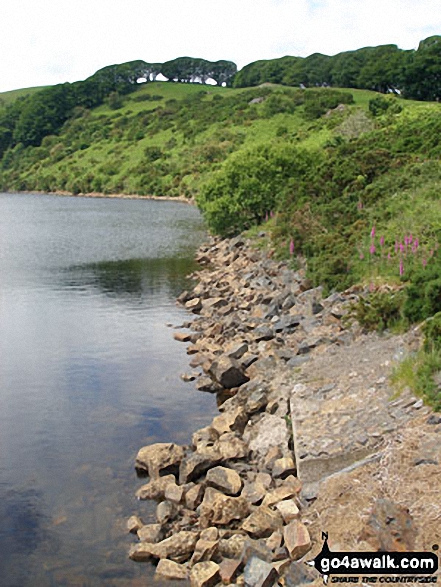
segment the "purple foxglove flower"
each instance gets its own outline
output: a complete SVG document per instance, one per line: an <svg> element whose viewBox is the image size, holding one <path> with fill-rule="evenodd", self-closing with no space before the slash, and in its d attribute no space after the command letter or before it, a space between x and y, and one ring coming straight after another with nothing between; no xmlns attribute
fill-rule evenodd
<svg viewBox="0 0 441 587"><path fill-rule="evenodd" d="M294 242L292 238L289 245L289 249L290 255L293 255L294 253Z"/></svg>
<svg viewBox="0 0 441 587"><path fill-rule="evenodd" d="M401 277L404 273L404 266L402 258L401 260L400 258L399 273Z"/></svg>
<svg viewBox="0 0 441 587"><path fill-rule="evenodd" d="M374 238L375 236L375 225L374 225L371 230L371 235L370 233L371 238Z"/></svg>
<svg viewBox="0 0 441 587"><path fill-rule="evenodd" d="M370 247L369 251L371 255L375 254L376 250L375 245L372 243Z"/></svg>
<svg viewBox="0 0 441 587"><path fill-rule="evenodd" d="M383 246L384 246L385 242L385 237L383 236L381 236L380 241L380 245Z"/></svg>

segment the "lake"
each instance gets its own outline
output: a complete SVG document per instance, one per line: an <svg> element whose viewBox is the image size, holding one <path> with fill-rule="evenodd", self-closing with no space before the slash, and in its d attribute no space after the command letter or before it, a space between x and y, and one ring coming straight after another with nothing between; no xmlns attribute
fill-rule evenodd
<svg viewBox="0 0 441 587"><path fill-rule="evenodd" d="M175 298L188 284L188 275L195 267L192 256L205 237L203 221L195 208L180 202L0 194L0 574L2 587L138 587L151 584L154 570L151 565L131 562L126 555L134 539L125 530L126 519L136 513L147 523L154 521L154 503L137 501L133 494L146 480L136 478L133 461L139 447L154 442L188 443L194 430L208 424L217 410L214 396L197 392L193 386L180 380L180 374L189 370L185 346L173 340L173 329L166 324L178 325L189 318L185 311L176 305Z"/></svg>

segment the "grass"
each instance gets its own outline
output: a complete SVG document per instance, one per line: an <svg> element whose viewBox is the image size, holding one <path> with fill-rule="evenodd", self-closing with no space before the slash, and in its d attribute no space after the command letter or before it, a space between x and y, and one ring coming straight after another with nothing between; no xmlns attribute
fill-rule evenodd
<svg viewBox="0 0 441 587"><path fill-rule="evenodd" d="M5 106L11 103L17 99L37 92L51 86L41 86L39 87L33 87L14 90L3 92L0 93L0 106Z"/></svg>

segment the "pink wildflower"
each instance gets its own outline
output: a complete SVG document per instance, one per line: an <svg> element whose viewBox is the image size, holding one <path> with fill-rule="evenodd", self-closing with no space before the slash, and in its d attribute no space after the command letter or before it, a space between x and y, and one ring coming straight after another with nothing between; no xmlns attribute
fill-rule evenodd
<svg viewBox="0 0 441 587"><path fill-rule="evenodd" d="M293 255L294 253L294 242L292 238L289 245L289 249L290 255Z"/></svg>
<svg viewBox="0 0 441 587"><path fill-rule="evenodd" d="M372 237L370 238L374 238L375 236L375 224L372 228L370 236Z"/></svg>
<svg viewBox="0 0 441 587"><path fill-rule="evenodd" d="M380 245L383 246L384 246L385 242L385 237L383 236L381 236L380 241Z"/></svg>
<svg viewBox="0 0 441 587"><path fill-rule="evenodd" d="M372 243L370 247L369 251L371 255L375 254L376 250L375 245Z"/></svg>
<svg viewBox="0 0 441 587"><path fill-rule="evenodd" d="M400 258L399 273L401 277L404 273L404 266L402 258L401 260Z"/></svg>
<svg viewBox="0 0 441 587"><path fill-rule="evenodd" d="M423 259L422 262L423 267L425 268L427 264L427 260L425 259Z"/></svg>

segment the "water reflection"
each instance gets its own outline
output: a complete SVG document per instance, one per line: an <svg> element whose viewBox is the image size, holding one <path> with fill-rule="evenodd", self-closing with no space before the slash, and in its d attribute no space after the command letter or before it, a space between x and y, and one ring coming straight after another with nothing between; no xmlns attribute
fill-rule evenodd
<svg viewBox="0 0 441 587"><path fill-rule="evenodd" d="M174 341L166 322L180 323L188 317L175 303L175 296L187 283L187 272L193 270L191 255L201 236L201 219L195 210L186 206L166 203L0 195L0 587L137 587L152 583L153 568L129 562L126 552L133 540L125 534L125 520L134 512L153 522L154 505L135 501L134 494L143 481L136 478L133 465L136 452L144 443L170 441L187 444L193 430L208 424L215 409L213 396L198 394L190 384L184 384L178 375L189 368L184 345Z"/></svg>
<svg viewBox="0 0 441 587"><path fill-rule="evenodd" d="M163 292L168 297L177 295L182 289L186 282L185 277L196 269L196 265L192 259L180 257L167 257L165 258L153 258L107 261L70 267L62 273L62 287L84 291L89 288L95 289L110 297L120 297L131 300L143 299Z"/></svg>

